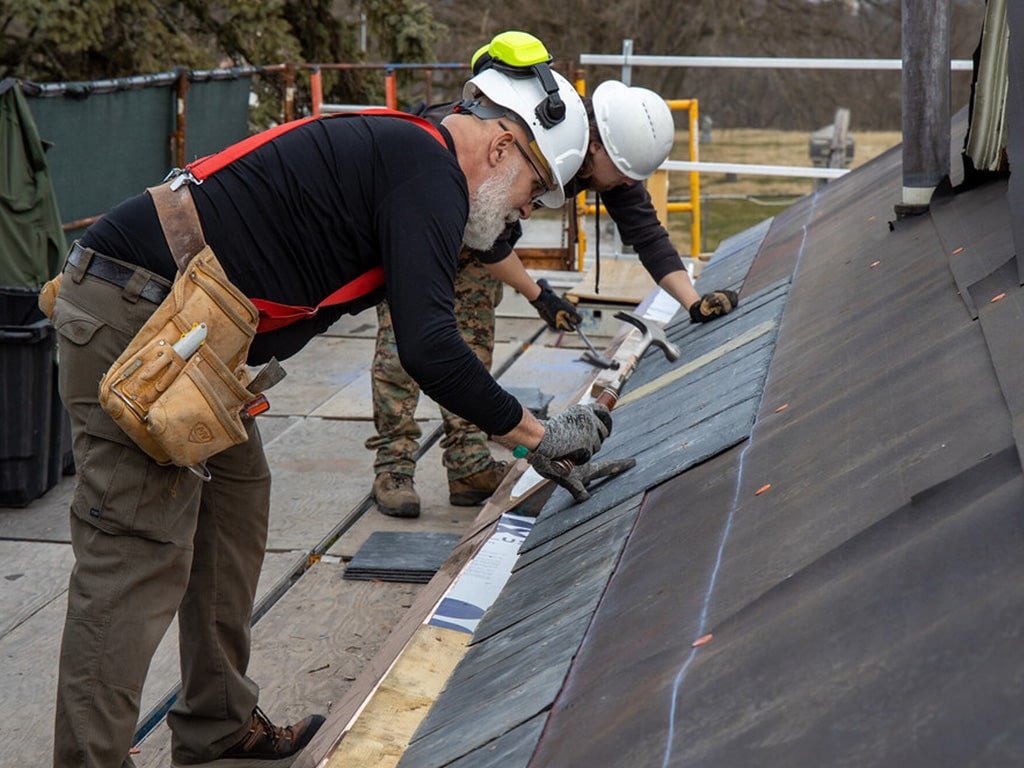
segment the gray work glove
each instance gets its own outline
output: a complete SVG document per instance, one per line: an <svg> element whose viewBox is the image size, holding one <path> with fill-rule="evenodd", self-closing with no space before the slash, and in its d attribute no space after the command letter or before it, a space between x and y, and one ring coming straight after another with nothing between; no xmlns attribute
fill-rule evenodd
<svg viewBox="0 0 1024 768"><path fill-rule="evenodd" d="M692 323L704 323L728 314L738 305L738 296L734 291L723 289L703 294L698 301L691 305L689 311Z"/></svg>
<svg viewBox="0 0 1024 768"><path fill-rule="evenodd" d="M585 464L596 453L611 432L612 424L610 413L605 406L595 403L573 405L552 418L542 422L545 429L544 435L534 452L547 459L554 460L564 459L574 464Z"/></svg>
<svg viewBox="0 0 1024 768"><path fill-rule="evenodd" d="M536 299L530 302L537 311L539 315L553 330L574 332L583 319L573 304L563 297L556 294L545 279L539 279L536 284L541 288L541 292Z"/></svg>
<svg viewBox="0 0 1024 768"><path fill-rule="evenodd" d="M598 478L617 475L635 466L635 459L614 460L589 462L577 465L564 461L555 462L535 452L530 459L531 465L541 476L553 481L569 491L577 503L587 500L590 496L587 485Z"/></svg>

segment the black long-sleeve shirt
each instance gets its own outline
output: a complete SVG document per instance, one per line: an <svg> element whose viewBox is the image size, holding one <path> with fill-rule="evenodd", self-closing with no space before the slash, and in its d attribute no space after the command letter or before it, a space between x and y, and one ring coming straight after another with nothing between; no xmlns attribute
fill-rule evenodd
<svg viewBox="0 0 1024 768"><path fill-rule="evenodd" d="M455 320L453 283L469 207L468 190L448 132L441 128L448 146L441 146L428 132L404 119L379 116L350 116L314 121L290 130L191 187L205 235L230 279L245 295L287 304L315 306L335 290L376 265L383 265L386 287L350 303L320 310L317 316L256 337L250 353L250 363L291 356L345 313L356 313L386 297L390 305L401 363L431 398L492 434L504 434L517 425L523 413L517 400L500 388L460 336ZM172 279L176 271L149 195L140 195L121 203L83 235L83 245Z"/></svg>

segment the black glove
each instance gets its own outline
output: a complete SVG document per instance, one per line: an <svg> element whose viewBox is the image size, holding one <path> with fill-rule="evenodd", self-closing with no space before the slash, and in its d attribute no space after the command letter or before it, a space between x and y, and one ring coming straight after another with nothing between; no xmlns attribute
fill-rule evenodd
<svg viewBox="0 0 1024 768"><path fill-rule="evenodd" d="M539 454L533 453L529 462L541 476L555 482L570 492L577 503L587 500L590 495L586 486L598 478L617 475L635 466L635 459L615 460L588 462L578 465L560 461L554 462Z"/></svg>
<svg viewBox="0 0 1024 768"><path fill-rule="evenodd" d="M738 305L738 295L732 290L717 290L705 294L696 302L690 306L689 311L692 323L703 323L728 314Z"/></svg>
<svg viewBox="0 0 1024 768"><path fill-rule="evenodd" d="M536 299L530 302L544 321L554 330L567 331L575 331L577 326L582 322L582 316L578 314L573 304L553 291L546 280L540 279L537 284L541 287L541 292Z"/></svg>

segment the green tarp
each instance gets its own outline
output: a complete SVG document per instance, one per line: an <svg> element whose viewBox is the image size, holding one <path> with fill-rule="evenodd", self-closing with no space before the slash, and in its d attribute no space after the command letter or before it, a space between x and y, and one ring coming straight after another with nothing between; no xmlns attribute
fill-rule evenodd
<svg viewBox="0 0 1024 768"><path fill-rule="evenodd" d="M37 288L57 273L63 261L66 245L54 190L47 167L47 158L34 121L17 81L7 78L0 83L0 285Z"/></svg>
<svg viewBox="0 0 1024 768"><path fill-rule="evenodd" d="M54 144L48 155L54 186L65 223L100 216L122 200L160 182L175 163L173 153L177 99L173 73L158 75L92 83L50 84L34 96L30 87L29 105L43 140ZM249 135L247 121L251 81L248 76L191 82L186 100L186 162L217 151ZM80 235L81 229L67 232L71 240Z"/></svg>

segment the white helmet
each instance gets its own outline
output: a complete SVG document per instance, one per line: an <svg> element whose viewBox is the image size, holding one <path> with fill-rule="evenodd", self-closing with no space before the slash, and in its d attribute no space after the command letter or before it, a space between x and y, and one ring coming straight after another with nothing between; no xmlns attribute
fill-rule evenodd
<svg viewBox="0 0 1024 768"><path fill-rule="evenodd" d="M530 132L533 141L557 186L539 198L539 202L546 207L559 207L565 203L564 187L577 173L586 155L589 144L589 123L584 105L579 95L566 79L556 72L551 71L557 88L557 95L547 92L538 77L511 75L496 68L488 68L471 78L464 86L463 98L466 111L485 117L492 117L485 108L476 108L472 101L480 94L501 107ZM564 116L559 119L558 100L564 107Z"/></svg>
<svg viewBox="0 0 1024 768"><path fill-rule="evenodd" d="M664 100L653 91L640 87L630 87L619 81L605 81L595 89L592 98L597 127L604 147L616 168L627 177L639 181L646 179L667 159L673 145L675 129L670 109Z"/></svg>

